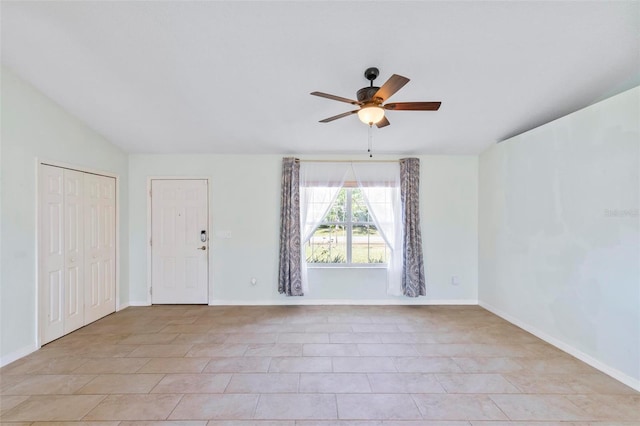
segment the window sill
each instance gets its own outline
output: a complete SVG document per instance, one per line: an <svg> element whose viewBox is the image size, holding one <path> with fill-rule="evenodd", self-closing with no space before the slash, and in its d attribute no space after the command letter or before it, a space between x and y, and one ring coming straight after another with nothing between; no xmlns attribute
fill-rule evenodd
<svg viewBox="0 0 640 426"><path fill-rule="evenodd" d="M307 268L312 269L387 269L388 264L354 264L350 265L332 264L307 264Z"/></svg>

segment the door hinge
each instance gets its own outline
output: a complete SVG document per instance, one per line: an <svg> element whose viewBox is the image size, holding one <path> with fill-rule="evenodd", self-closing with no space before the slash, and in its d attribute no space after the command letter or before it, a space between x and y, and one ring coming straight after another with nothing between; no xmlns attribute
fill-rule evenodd
<svg viewBox="0 0 640 426"><path fill-rule="evenodd" d="M152 294L152 290L153 290L151 286L149 290L150 294L151 296Z"/></svg>
<svg viewBox="0 0 640 426"><path fill-rule="evenodd" d="M151 247L152 245L152 239L151 237L149 241L150 245Z"/></svg>
<svg viewBox="0 0 640 426"><path fill-rule="evenodd" d="M149 192L149 196L152 197L152 191L150 188Z"/></svg>

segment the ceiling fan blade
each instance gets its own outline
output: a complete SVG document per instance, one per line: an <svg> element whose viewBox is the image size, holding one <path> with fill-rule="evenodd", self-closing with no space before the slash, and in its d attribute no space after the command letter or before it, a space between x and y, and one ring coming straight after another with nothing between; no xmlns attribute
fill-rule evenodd
<svg viewBox="0 0 640 426"><path fill-rule="evenodd" d="M343 102L348 103L355 105L361 105L362 103L355 100L350 99L338 96L320 92L315 91L310 93L312 95L321 97L329 99Z"/></svg>
<svg viewBox="0 0 640 426"><path fill-rule="evenodd" d="M385 127L389 125L391 125L390 124L389 120L385 116L375 125L379 128Z"/></svg>
<svg viewBox="0 0 640 426"><path fill-rule="evenodd" d="M381 98L383 102L389 98L399 90L411 80L399 75L393 74L374 95L374 98Z"/></svg>
<svg viewBox="0 0 640 426"><path fill-rule="evenodd" d="M356 113L358 112L358 110L354 110L352 111L346 112L341 114L324 119L319 121L319 122L323 123L327 123Z"/></svg>
<svg viewBox="0 0 640 426"><path fill-rule="evenodd" d="M387 110L399 110L422 111L436 111L440 108L441 102L401 102L397 103L389 103L384 105L383 108Z"/></svg>

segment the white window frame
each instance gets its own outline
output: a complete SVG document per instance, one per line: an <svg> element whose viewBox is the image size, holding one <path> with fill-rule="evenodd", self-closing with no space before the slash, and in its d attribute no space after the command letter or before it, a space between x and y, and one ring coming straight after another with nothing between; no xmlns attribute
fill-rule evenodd
<svg viewBox="0 0 640 426"><path fill-rule="evenodd" d="M307 262L307 267L312 268L377 268L386 269L388 265L388 261L383 263L352 263L352 253L353 229L354 225L367 225L376 226L373 221L363 222L354 222L352 212L352 192L360 187L349 182L345 182L339 191L346 190L345 211L345 216L348 220L344 222L322 222L322 225L344 225L346 232L346 263L340 263ZM385 241L386 250L390 251L388 246ZM310 242L305 242L305 245ZM305 260L306 263L306 255Z"/></svg>

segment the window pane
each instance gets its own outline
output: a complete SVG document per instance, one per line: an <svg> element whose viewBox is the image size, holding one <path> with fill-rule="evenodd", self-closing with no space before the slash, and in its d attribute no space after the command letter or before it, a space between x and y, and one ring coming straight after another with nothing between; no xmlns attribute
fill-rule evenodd
<svg viewBox="0 0 640 426"><path fill-rule="evenodd" d="M383 187L368 187L362 189L363 193L368 201L373 211L375 212L377 225L380 225L384 229L393 229L395 220L394 205L393 200L399 198L399 188Z"/></svg>
<svg viewBox="0 0 640 426"><path fill-rule="evenodd" d="M369 212L361 190L359 189L352 189L352 222L371 222L372 220L369 214Z"/></svg>
<svg viewBox="0 0 640 426"><path fill-rule="evenodd" d="M358 225L354 224L352 238L352 263L387 263L388 254L387 245L377 229L374 225Z"/></svg>
<svg viewBox="0 0 640 426"><path fill-rule="evenodd" d="M308 263L346 263L347 258L346 247L347 237L344 225L320 225L308 242L305 247L306 258Z"/></svg>
<svg viewBox="0 0 640 426"><path fill-rule="evenodd" d="M334 203L329 210L322 222L328 223L333 222L346 222L346 198L347 200L346 191L344 188L340 190Z"/></svg>
<svg viewBox="0 0 640 426"><path fill-rule="evenodd" d="M326 212L329 203L332 199L335 192L333 188L315 187L310 188L304 188L304 194L308 200L307 215L310 222L314 222L321 219Z"/></svg>

